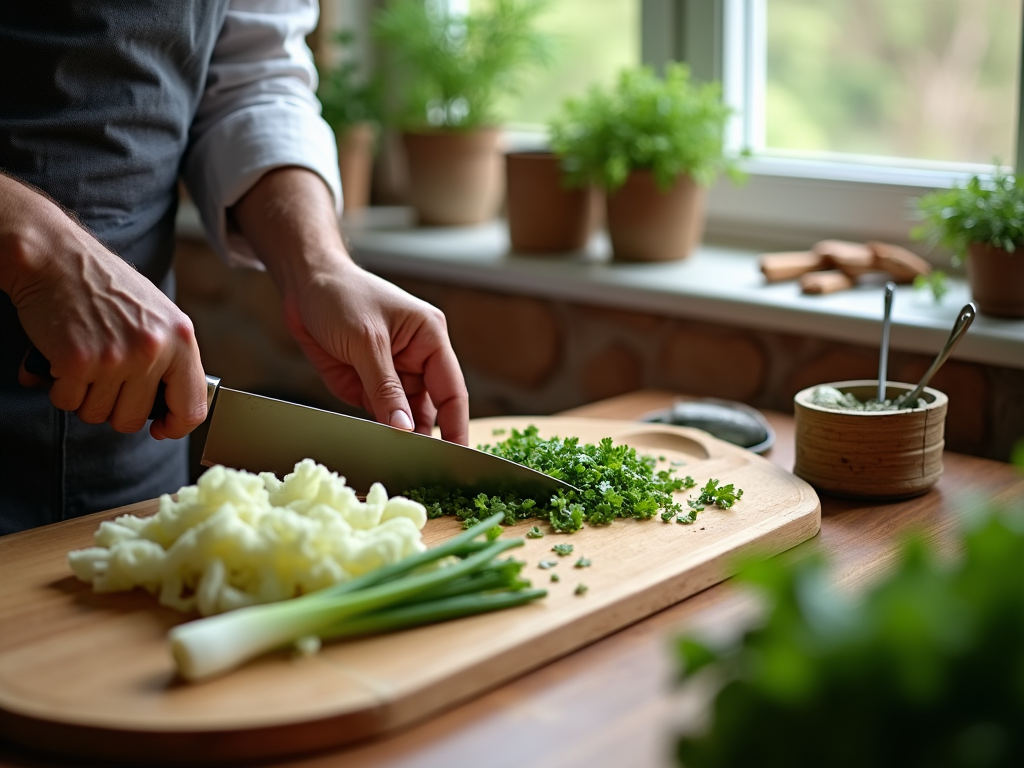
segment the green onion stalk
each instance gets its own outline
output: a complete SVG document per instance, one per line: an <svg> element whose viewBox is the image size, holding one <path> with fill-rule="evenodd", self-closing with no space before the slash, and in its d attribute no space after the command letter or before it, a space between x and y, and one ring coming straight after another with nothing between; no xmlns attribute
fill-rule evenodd
<svg viewBox="0 0 1024 768"><path fill-rule="evenodd" d="M518 577L524 563L509 559L496 560L501 553L523 545L523 540L477 541L501 521L503 513L495 514L445 543L345 582L304 596L276 603L248 607L176 626L169 633L172 653L181 676L194 681L222 674L263 653L309 637L332 639L398 630L521 605L546 596L546 590L530 588L530 582Z"/></svg>

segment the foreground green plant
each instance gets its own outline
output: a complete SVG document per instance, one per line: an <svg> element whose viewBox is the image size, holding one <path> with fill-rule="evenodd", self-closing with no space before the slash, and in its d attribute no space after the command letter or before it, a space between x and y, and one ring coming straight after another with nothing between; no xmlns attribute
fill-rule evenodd
<svg viewBox="0 0 1024 768"><path fill-rule="evenodd" d="M546 590L529 589L531 583L518 577L524 564L513 560L496 560L501 553L523 545L523 540L480 541L503 517L500 513L480 522L458 536L442 544L333 587L329 587L295 599L236 610L174 627L169 634L173 657L182 676L195 681L225 672L260 654L311 637L330 639L401 629L520 605L546 596Z"/></svg>
<svg viewBox="0 0 1024 768"><path fill-rule="evenodd" d="M952 561L933 553L922 536L905 543L896 571L857 600L842 599L829 584L825 564L811 559L788 564L778 558L746 566L739 578L764 596L767 618L728 645L713 645L689 636L679 641L678 653L685 681L700 677L717 686L707 731L680 739L677 757L688 768L751 766L797 768L886 766L944 768L1024 765L1024 535L1024 507L1013 510L993 509L972 519L962 535L963 555Z"/></svg>
<svg viewBox="0 0 1024 768"><path fill-rule="evenodd" d="M915 238L928 240L931 244L949 248L958 259L965 258L971 243L989 244L1013 254L1024 241L1024 178L1012 176L998 169L992 178L973 176L962 186L955 186L947 190L938 190L925 195L918 200L918 208L924 222L911 232Z"/></svg>
<svg viewBox="0 0 1024 768"><path fill-rule="evenodd" d="M504 95L517 92L520 76L531 67L544 66L551 60L553 38L536 30L536 20L548 4L547 0L493 0L483 8L461 16L424 0L395 0L375 18L374 33L389 55L389 88L399 96L395 118L402 129L410 130L438 128L467 130L496 123L495 104Z"/></svg>
<svg viewBox="0 0 1024 768"><path fill-rule="evenodd" d="M548 520L555 531L567 533L579 530L585 522L592 525L610 524L617 518L649 519L663 510L674 514L682 511L681 505L673 499L673 492L692 486L692 479L674 477L674 469L655 471L656 462L652 457L638 455L634 447L613 445L611 438L605 438L598 444L581 444L578 438L539 438L537 426L530 426L522 431L512 429L510 438L493 445L482 445L481 449L565 481L579 489L547 498L531 498L512 493L467 495L460 491L439 487L412 489L404 494L426 506L428 517L455 515L463 520L464 525L473 525L482 517L496 513L502 514L504 524L513 525L518 521L538 517Z"/></svg>
<svg viewBox="0 0 1024 768"><path fill-rule="evenodd" d="M734 166L724 155L725 126L731 110L722 103L720 88L717 83L698 85L691 80L689 69L683 64L669 64L662 79L647 67L622 71L612 89L593 87L585 97L566 100L561 113L550 124L552 150L561 157L568 182L574 185L594 183L610 191L619 188L632 170L651 170L660 188L668 190L680 175L687 174L702 186L710 185L722 171L738 176Z"/></svg>

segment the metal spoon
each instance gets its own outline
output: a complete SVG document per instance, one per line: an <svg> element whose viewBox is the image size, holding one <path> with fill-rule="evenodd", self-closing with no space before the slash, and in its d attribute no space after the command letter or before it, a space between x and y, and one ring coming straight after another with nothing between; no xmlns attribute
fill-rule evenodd
<svg viewBox="0 0 1024 768"><path fill-rule="evenodd" d="M933 376L950 355L960 340L967 331L976 316L977 308L974 302L970 302L962 308L946 343L934 361L915 388L910 392L900 396L896 402L896 407L901 407L903 402L915 402Z"/></svg>
<svg viewBox="0 0 1024 768"><path fill-rule="evenodd" d="M892 306L896 285L892 281L885 283L884 308L879 366L877 402L881 403L885 401L887 374L887 366Z"/></svg>

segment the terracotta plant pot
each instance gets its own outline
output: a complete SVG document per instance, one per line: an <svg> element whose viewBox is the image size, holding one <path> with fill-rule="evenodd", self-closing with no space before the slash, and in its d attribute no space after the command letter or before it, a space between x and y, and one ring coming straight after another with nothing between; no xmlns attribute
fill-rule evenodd
<svg viewBox="0 0 1024 768"><path fill-rule="evenodd" d="M1024 252L1009 253L1004 250L987 244L975 243L970 246L967 264L967 269L973 298L976 302L981 313L991 316L1013 318L1024 318Z"/></svg>
<svg viewBox="0 0 1024 768"><path fill-rule="evenodd" d="M338 137L338 153L339 169L341 176L345 211L353 211L363 209L369 204L373 163L375 136L374 126L369 123L358 123L351 126Z"/></svg>
<svg viewBox="0 0 1024 768"><path fill-rule="evenodd" d="M463 132L406 133L402 135L408 170L409 200L417 212L420 224L454 226L475 224L490 220L496 216L504 186L502 161L498 150L500 131L489 128Z"/></svg>
<svg viewBox="0 0 1024 768"><path fill-rule="evenodd" d="M816 386L800 391L794 398L796 455L794 473L820 490L839 496L863 498L892 499L915 496L928 490L941 476L945 420L948 403L947 395L927 387L920 398L927 402L926 407L893 411L843 411L824 408L810 401ZM876 396L878 383L872 379L831 383L827 385L852 394L863 402ZM887 382L886 398L893 399L913 389L913 384Z"/></svg>
<svg viewBox="0 0 1024 768"><path fill-rule="evenodd" d="M601 196L595 187L568 188L564 186L560 159L550 152L514 152L506 154L507 214L512 251L519 253L555 253L579 250L585 246L597 223Z"/></svg>
<svg viewBox="0 0 1024 768"><path fill-rule="evenodd" d="M607 196L607 226L615 260L629 261L659 261L684 259L691 253L703 236L705 212L705 190L687 176L680 176L672 187L664 192L659 189L650 170L632 171L623 186Z"/></svg>

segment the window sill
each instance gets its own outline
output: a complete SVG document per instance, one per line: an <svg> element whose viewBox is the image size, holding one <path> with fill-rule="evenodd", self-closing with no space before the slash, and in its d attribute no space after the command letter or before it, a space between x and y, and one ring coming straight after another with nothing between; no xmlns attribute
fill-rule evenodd
<svg viewBox="0 0 1024 768"><path fill-rule="evenodd" d="M373 271L511 293L796 334L874 347L879 344L882 303L880 287L867 285L828 296L802 296L795 282L766 285L757 265L757 251L705 244L686 261L648 264L611 263L608 239L599 233L582 253L546 257L510 255L506 226L502 220L467 228L417 228L408 209L379 207L345 220L345 234L356 261ZM902 287L894 305L891 345L896 350L934 355L946 340L958 311L970 297L964 280L953 279L949 295L937 306L928 295ZM1024 322L979 317L952 357L960 360L1024 369Z"/></svg>

